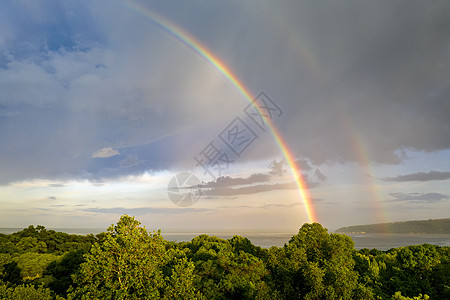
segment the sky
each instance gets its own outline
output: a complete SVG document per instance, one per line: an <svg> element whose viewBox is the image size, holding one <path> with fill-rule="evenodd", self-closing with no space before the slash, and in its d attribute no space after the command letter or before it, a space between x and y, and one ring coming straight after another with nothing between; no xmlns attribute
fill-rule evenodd
<svg viewBox="0 0 450 300"><path fill-rule="evenodd" d="M23 227L40 224L50 228L106 228L124 214L133 215L149 229L176 230L274 230L295 232L306 222L319 222L331 230L350 225L450 217L450 3L446 1L281 1L178 1L100 0L94 1L8 0L0 4L0 227Z"/></svg>

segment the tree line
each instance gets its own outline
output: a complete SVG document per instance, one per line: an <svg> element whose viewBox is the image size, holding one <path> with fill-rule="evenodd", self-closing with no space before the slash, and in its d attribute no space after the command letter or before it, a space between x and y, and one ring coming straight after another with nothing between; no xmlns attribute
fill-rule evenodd
<svg viewBox="0 0 450 300"><path fill-rule="evenodd" d="M336 232L339 233L358 233L362 232L367 233L386 233L409 234L450 234L450 217L445 219L439 219L419 220L398 222L386 223L373 224L367 225L358 225L339 228Z"/></svg>
<svg viewBox="0 0 450 300"><path fill-rule="evenodd" d="M306 224L282 247L263 248L253 245L249 239L237 235L229 239L221 239L214 236L200 235L187 242L171 242L164 239L159 231L148 232L134 217L123 215L117 223L98 235L72 235L32 226L10 235L0 234L0 299L220 299L450 299L450 248L426 244L396 248L385 251L374 249L355 250L353 241L347 235L330 233L318 223Z"/></svg>

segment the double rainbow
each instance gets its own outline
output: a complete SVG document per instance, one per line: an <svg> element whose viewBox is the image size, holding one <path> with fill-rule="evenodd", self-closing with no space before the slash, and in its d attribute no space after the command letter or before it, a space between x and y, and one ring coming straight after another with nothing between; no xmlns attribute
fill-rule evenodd
<svg viewBox="0 0 450 300"><path fill-rule="evenodd" d="M223 62L195 38L182 28L170 21L155 13L146 7L133 1L122 1L121 3L128 9L146 18L158 27L169 34L201 56L217 70L223 74L240 92L246 99L249 103L253 103L253 97L233 72L229 69L227 65ZM271 120L261 110L259 106L254 105L255 109L263 116L265 122L282 152L291 172L297 187L300 196L304 205L309 222L316 222L317 220L315 213L305 180L302 175L299 167L292 152L289 148L286 142Z"/></svg>

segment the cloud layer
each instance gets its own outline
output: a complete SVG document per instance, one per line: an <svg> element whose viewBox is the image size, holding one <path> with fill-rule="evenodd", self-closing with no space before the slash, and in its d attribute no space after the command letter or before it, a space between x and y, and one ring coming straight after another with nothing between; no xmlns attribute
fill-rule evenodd
<svg viewBox="0 0 450 300"><path fill-rule="evenodd" d="M399 175L395 177L390 177L383 179L387 181L398 182L419 181L423 182L426 181L445 180L449 180L450 178L450 172L431 171L427 173L423 172L421 172L403 175Z"/></svg>
<svg viewBox="0 0 450 300"><path fill-rule="evenodd" d="M193 166L192 158L232 120L241 114L247 103L236 87L196 53L143 16L131 11L119 2L101 1L79 1L71 3L56 1L7 1L0 5L0 165L10 171L0 173L0 184L35 178L106 178L162 169L174 169ZM315 164L327 162L362 162L362 157L377 163L399 163L405 150L434 151L450 149L450 18L450 4L446 1L405 1L364 3L350 0L337 3L295 2L282 5L267 1L257 6L234 1L201 5L142 3L192 34L226 64L254 95L263 90L285 111L275 123L297 157L303 157ZM258 143L240 158L240 162L281 157L269 134L260 136ZM424 178L448 178L447 172L429 172L386 178L391 181L409 181ZM325 180L319 170L315 176Z"/></svg>
<svg viewBox="0 0 450 300"><path fill-rule="evenodd" d="M429 203L440 202L448 199L450 198L446 195L438 193L390 193L390 196L394 198L392 201L406 202L415 203Z"/></svg>

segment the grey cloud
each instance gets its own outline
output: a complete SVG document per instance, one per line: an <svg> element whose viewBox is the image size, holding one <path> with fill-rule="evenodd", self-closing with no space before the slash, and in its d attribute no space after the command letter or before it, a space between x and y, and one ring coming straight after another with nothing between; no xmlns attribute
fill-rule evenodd
<svg viewBox="0 0 450 300"><path fill-rule="evenodd" d="M228 200L237 199L237 197L231 197L217 196L207 195L209 196L203 195L202 194L202 199L211 200L216 200L220 199L221 200L226 199Z"/></svg>
<svg viewBox="0 0 450 300"><path fill-rule="evenodd" d="M214 181L200 184L198 187L202 190L203 196L209 197L222 196L232 196L244 194L253 194L275 190L298 189L297 185L293 182L275 183L271 183L271 181L276 181L277 177L281 176L285 173L284 166L286 163L282 160L278 161L274 159L269 165L269 170L268 174L260 173L253 174L246 178L225 176L221 177ZM300 160L299 162L305 167L302 171L302 174L308 188L314 188L327 179L327 178L317 167L314 172L305 173L305 170L312 170L312 168L306 160Z"/></svg>
<svg viewBox="0 0 450 300"><path fill-rule="evenodd" d="M315 66L321 78L311 82L302 79L302 71L287 77L297 79L298 89L278 82L279 88L271 94L283 106L286 113L281 122L284 131L288 131L289 141L295 150L317 163L328 161L359 161L358 150L362 146L369 151L366 155L372 162L397 163L403 159L396 151L407 147L424 151L436 151L450 148L449 114L450 108L450 90L448 86L449 66L450 25L447 16L450 12L449 2L437 1L430 5L417 1L375 2L370 4L354 1L341 1L331 7L318 2L298 3L299 9L291 9L292 19L286 18L290 25L298 30L297 35L303 46L314 54ZM275 8L288 17L287 8ZM287 61L284 66L290 71L288 64L294 65L296 61ZM432 97L427 96L430 90L438 90ZM439 69L443 61L446 69ZM269 69L276 72L277 66ZM269 81L270 73L266 73ZM290 96L285 93L293 92Z"/></svg>
<svg viewBox="0 0 450 300"><path fill-rule="evenodd" d="M260 207L261 208L265 209L273 207L292 207L296 206L301 205L301 202L297 201L298 202L285 203L287 204L281 203L276 203L266 204ZM323 199L319 198L311 198L310 200L315 203L317 203L321 202L322 204ZM324 203L327 204L332 204L330 203Z"/></svg>
<svg viewBox="0 0 450 300"><path fill-rule="evenodd" d="M446 180L450 179L450 172L431 171L426 173L425 172L421 172L403 175L399 175L394 177L389 177L383 179L386 181L399 182L420 181L429 181L442 180Z"/></svg>
<svg viewBox="0 0 450 300"><path fill-rule="evenodd" d="M291 183L287 183L265 184L260 184L237 188L220 187L216 187L211 189L202 189L203 194L207 196L231 196L247 194L253 194L265 192L275 190L286 190L297 189L297 185L293 182ZM309 186L310 188L315 186Z"/></svg>
<svg viewBox="0 0 450 300"><path fill-rule="evenodd" d="M269 209L275 207L292 207L300 205L300 202L290 202L292 203L287 203L285 204L281 203L277 203L263 204L265 205L255 207L255 206L242 205L230 206L220 206L219 209L226 209L230 208L234 209L239 208L247 208L252 209L256 208L265 209Z"/></svg>
<svg viewBox="0 0 450 300"><path fill-rule="evenodd" d="M275 190L299 189L298 188L295 182L281 183L270 183L271 178L273 176L273 169L272 167L268 174L260 174L262 173L253 174L246 178L240 178L238 177L234 178L227 176L218 178L217 180L202 184L197 187L201 189L203 197L228 196L233 196L247 194L253 194ZM313 188L318 186L320 181L326 180L326 176L316 169L314 176L320 180L318 181L311 181L308 174L302 174L309 188ZM256 184L258 183L265 183L263 184Z"/></svg>
<svg viewBox="0 0 450 300"><path fill-rule="evenodd" d="M300 168L300 170L304 171L308 171L312 170L312 167L308 161L309 160L304 159L300 159L296 161L295 160L295 164Z"/></svg>
<svg viewBox="0 0 450 300"><path fill-rule="evenodd" d="M21 114L17 111L12 110L8 110L2 109L0 108L0 117L11 117Z"/></svg>
<svg viewBox="0 0 450 300"><path fill-rule="evenodd" d="M450 64L450 22L447 16L450 12L450 4L445 1L437 1L432 4L419 1L373 2L369 4L350 0L336 3L307 2L299 1L288 5L278 6L265 3L258 12L247 11L236 16L235 29L240 26L239 20L249 19L257 13L263 14L257 19L265 23L266 32L259 33L260 23L246 29L254 39L238 43L236 47L221 49L237 52L231 68L246 78L252 78L253 88L265 90L286 112L275 122L296 155L308 158L312 163L361 161L361 149L366 149L365 157L372 162L397 164L405 158L399 150L408 148L421 151L438 151L450 148L450 100L450 89L448 83ZM252 156L267 156L271 148L251 148ZM235 35L231 29L224 32L223 42L235 40ZM268 26L281 23L274 20L275 15L283 15L282 26ZM271 39L267 36L278 36L277 43L270 44ZM214 42L214 35L207 32L208 41ZM282 73L282 80L273 79ZM273 53L282 54L275 58Z"/></svg>
<svg viewBox="0 0 450 300"><path fill-rule="evenodd" d="M390 201L400 202L404 201L405 202L418 203L430 203L441 202L441 201L449 199L450 198L446 195L438 193L390 193L390 196L394 198L394 199Z"/></svg>
<svg viewBox="0 0 450 300"><path fill-rule="evenodd" d="M314 176L320 181L325 181L327 179L327 175L326 177L319 169L316 169L314 173Z"/></svg>
<svg viewBox="0 0 450 300"><path fill-rule="evenodd" d="M172 214L195 213L209 211L208 209L204 209L196 208L198 209L190 208L169 208L147 207L129 208L117 207L112 208L92 208L80 209L83 211L95 213L108 214L123 214L136 215L157 214L161 214L168 215Z"/></svg>
<svg viewBox="0 0 450 300"><path fill-rule="evenodd" d="M71 207L70 205L60 204L55 204L51 205L51 207ZM76 207L79 207L88 206L85 204L79 204L75 205L72 206Z"/></svg>
<svg viewBox="0 0 450 300"><path fill-rule="evenodd" d="M36 210L38 210L46 212L48 211L49 212L53 210L49 208L36 208Z"/></svg>
<svg viewBox="0 0 450 300"><path fill-rule="evenodd" d="M100 149L93 154L92 157L95 158L104 158L113 156L121 154L116 150L115 150L110 147L106 147L101 149Z"/></svg>
<svg viewBox="0 0 450 300"><path fill-rule="evenodd" d="M292 207L300 205L300 202L292 202L290 203L285 204L277 203L273 203L264 205L259 208L265 209L269 209L273 207Z"/></svg>
<svg viewBox="0 0 450 300"><path fill-rule="evenodd" d="M421 211L425 210L429 210L433 208L429 206L419 205L399 205L397 206L393 206L389 208L393 211L403 212L406 210L411 210L409 211L417 210Z"/></svg>
<svg viewBox="0 0 450 300"><path fill-rule="evenodd" d="M401 205L393 205L389 207L390 210L398 212L404 212L407 210L411 211L422 210L429 210L433 207L416 204L414 205L403 204L399 204ZM378 208L374 207L364 207L358 206L354 208L359 211L370 212L372 212Z"/></svg>
<svg viewBox="0 0 450 300"><path fill-rule="evenodd" d="M57 188L66 186L64 185L66 184L59 183L52 183L48 185L48 187L52 187Z"/></svg>
<svg viewBox="0 0 450 300"><path fill-rule="evenodd" d="M256 207L245 205L238 205L236 206L221 206L217 208L220 209L232 209L241 208L245 209L247 208L252 209Z"/></svg>
<svg viewBox="0 0 450 300"><path fill-rule="evenodd" d="M120 167L129 167L134 166L138 164L139 164L139 156L135 154L127 156L124 160L120 161Z"/></svg>
<svg viewBox="0 0 450 300"><path fill-rule="evenodd" d="M284 165L286 163L282 160L279 161L273 160L270 164L269 166L270 170L269 174L275 176L281 176L287 171L284 169Z"/></svg>
<svg viewBox="0 0 450 300"><path fill-rule="evenodd" d="M148 23L148 28L154 35L151 44L139 34L119 34L111 28L102 28L103 24L115 25L117 17L121 18L125 27L137 27L144 20L123 12L123 7L111 5L109 12L97 10L96 4L79 3L72 9L70 18L84 24L84 31L66 32L74 42L71 46L61 45L55 49L42 43L47 39L31 40L32 50L22 53L19 41L6 41L0 44L0 85L2 92L0 99L1 120L0 139L9 141L0 148L0 163L12 172L0 174L0 184L35 178L51 179L69 178L94 179L103 175L107 176L111 166L102 165L103 170L94 170L90 155L99 149L127 148L150 144L156 140L226 118L233 109L237 92L229 89L221 76L211 78L210 74L215 72L208 64L195 60L197 56L181 44L173 44L173 38L161 35L160 29ZM18 31L28 30L27 35L48 34L47 18L34 18L27 21L33 23L26 26L12 18L10 26L17 26ZM191 158L191 153L184 156L170 156L170 152L162 157L154 157L154 160L176 161ZM56 21L55 28L64 28L66 18L62 17ZM113 175L126 175L136 170L117 170ZM2 56L6 51L10 54L7 61L3 66ZM223 118L209 113L215 109L221 111ZM84 14L92 15L98 13L95 18L85 18ZM128 40L130 47L124 47L124 37ZM34 13L23 7L23 14ZM102 157L118 153L111 151L107 155L100 153ZM178 147L187 142L180 138ZM125 161L121 166L130 166L130 161ZM63 9L60 13L64 16L68 12ZM91 36L91 32L97 32L99 36ZM162 47L154 47L154 42ZM185 59L186 55L194 60ZM203 86L200 93L199 84ZM187 104L185 98L191 99ZM121 45L114 43L120 41Z"/></svg>
<svg viewBox="0 0 450 300"><path fill-rule="evenodd" d="M0 184L35 178L69 179L97 179L162 169L192 167L192 158L235 117L241 113L247 104L238 90L196 53L142 17L114 3L100 1L53 5L40 1L45 9L34 10L19 4L0 21L11 34L0 33L0 141L9 141L0 145L0 165L11 171L0 173ZM302 157L307 161L299 161L302 171L320 163L360 161L359 149L367 149L366 157L373 162L398 163L404 159L399 150L439 151L450 148L450 58L450 4L446 1L375 1L368 3L349 0L325 5L317 1L299 1L279 5L271 1L262 2L258 10L251 4L222 3L212 2L202 6L183 4L159 6L154 9L201 41L219 60L223 61L251 93L266 92L285 112L274 122L296 157ZM270 159L280 153L269 134L258 133L260 137L238 161ZM120 161L147 145L153 148L152 156L139 153L139 164L120 169ZM91 160L92 153L103 148L119 149L120 154L98 162ZM49 32L48 28L64 28L70 26L67 32ZM173 137L169 147L161 148L167 137ZM21 14L28 17L16 21ZM200 14L206 18L191 18Z"/></svg>
<svg viewBox="0 0 450 300"><path fill-rule="evenodd" d="M219 177L216 181L212 181L205 184L202 184L201 187L210 188L222 188L235 186L252 184L260 182L266 182L270 181L270 175L258 173L257 174L253 174L246 178L234 178L227 176L223 177Z"/></svg>

